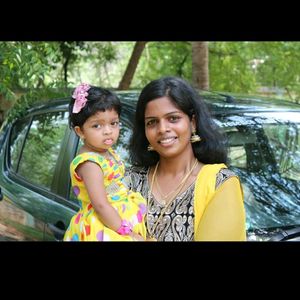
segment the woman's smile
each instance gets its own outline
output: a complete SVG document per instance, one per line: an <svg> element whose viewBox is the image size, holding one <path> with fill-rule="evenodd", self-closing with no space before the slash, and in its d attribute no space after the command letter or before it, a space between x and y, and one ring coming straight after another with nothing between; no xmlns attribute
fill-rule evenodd
<svg viewBox="0 0 300 300"><path fill-rule="evenodd" d="M158 141L159 144L164 147L168 147L173 145L177 140L179 138L175 137L166 137L168 138L163 138L159 140Z"/></svg>

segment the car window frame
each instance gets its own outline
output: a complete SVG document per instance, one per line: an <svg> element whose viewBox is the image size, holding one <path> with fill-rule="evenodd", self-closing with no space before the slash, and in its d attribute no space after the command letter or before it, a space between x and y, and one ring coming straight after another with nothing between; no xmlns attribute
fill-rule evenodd
<svg viewBox="0 0 300 300"><path fill-rule="evenodd" d="M77 210L79 206L76 202L69 200L68 197L69 192L67 188L70 183L68 176L62 176L66 174L65 169L69 170L69 166L67 166L66 160L63 160L65 155L65 149L69 149L73 147L70 137L72 133L69 126L66 127L64 137L59 151L58 158L56 164L53 178L50 190L40 185L33 183L29 181L24 177L17 173L11 168L10 161L10 139L13 127L17 121L17 120L10 124L6 140L6 145L4 145L4 167L8 177L15 182L47 198L69 207L72 209ZM43 109L28 113L22 118L29 118L29 123L24 140L22 144L22 148L18 157L18 166L22 155L24 146L34 117L42 114L49 113L57 113L61 112L68 113L67 109L63 108L55 107L53 108ZM58 185L53 182L60 182L60 188L58 188ZM66 162L60 164L57 162Z"/></svg>

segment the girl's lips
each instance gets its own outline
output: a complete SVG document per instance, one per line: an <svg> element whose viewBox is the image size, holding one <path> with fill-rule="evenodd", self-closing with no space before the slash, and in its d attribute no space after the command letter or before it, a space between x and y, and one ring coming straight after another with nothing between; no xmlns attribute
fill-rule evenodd
<svg viewBox="0 0 300 300"><path fill-rule="evenodd" d="M107 145L111 145L113 142L113 140L111 139L106 139L106 141L105 139L103 143Z"/></svg>

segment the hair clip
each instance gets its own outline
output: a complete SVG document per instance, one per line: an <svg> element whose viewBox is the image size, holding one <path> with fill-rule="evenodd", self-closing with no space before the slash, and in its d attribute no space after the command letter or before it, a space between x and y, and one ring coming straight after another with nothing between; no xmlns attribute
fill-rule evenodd
<svg viewBox="0 0 300 300"><path fill-rule="evenodd" d="M76 87L76 88L74 92L73 93L72 98L76 99L75 100L72 112L75 113L79 113L81 110L85 105L87 101L88 92L87 92L91 87L90 85L83 83Z"/></svg>

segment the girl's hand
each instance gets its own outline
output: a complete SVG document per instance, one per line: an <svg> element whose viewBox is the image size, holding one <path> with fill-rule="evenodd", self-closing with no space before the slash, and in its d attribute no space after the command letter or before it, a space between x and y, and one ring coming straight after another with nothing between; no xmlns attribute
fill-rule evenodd
<svg viewBox="0 0 300 300"><path fill-rule="evenodd" d="M140 235L134 232L131 232L130 235L133 239L135 241L145 241L145 239Z"/></svg>

